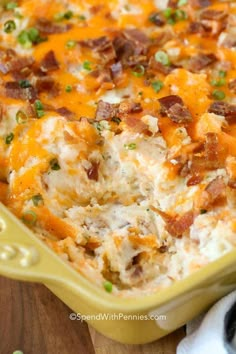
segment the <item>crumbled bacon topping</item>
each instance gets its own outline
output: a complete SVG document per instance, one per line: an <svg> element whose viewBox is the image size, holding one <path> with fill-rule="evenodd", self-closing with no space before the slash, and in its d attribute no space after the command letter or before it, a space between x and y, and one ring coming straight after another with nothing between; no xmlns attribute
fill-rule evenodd
<svg viewBox="0 0 236 354"><path fill-rule="evenodd" d="M184 103L180 96L175 95L171 95L159 99L159 101L161 105L161 113L163 113L167 115L173 122L178 123L188 123L192 121L192 116L190 112L186 106L184 106Z"/></svg>
<svg viewBox="0 0 236 354"><path fill-rule="evenodd" d="M236 105L228 104L230 103L217 101L212 103L208 110L208 112L223 116L224 116L226 120L231 120L236 119Z"/></svg>
<svg viewBox="0 0 236 354"><path fill-rule="evenodd" d="M193 211L188 211L179 217L175 217L170 219L166 224L166 229L172 236L177 237L181 237L184 233L185 232L189 230L194 221L194 215Z"/></svg>
<svg viewBox="0 0 236 354"><path fill-rule="evenodd" d="M37 93L34 87L30 86L31 87L24 88L20 87L19 83L18 82L10 81L11 82L6 82L5 86L6 96L9 97L17 99L26 100L30 100L28 101L33 102L35 101L37 97Z"/></svg>
<svg viewBox="0 0 236 354"><path fill-rule="evenodd" d="M196 72L201 70L212 64L217 60L216 56L212 53L208 54L205 54L201 53L203 54L198 54L194 56L190 59L188 64L190 72L191 71Z"/></svg>
<svg viewBox="0 0 236 354"><path fill-rule="evenodd" d="M52 50L47 53L46 54L40 64L40 68L43 72L47 72L52 71L59 69L59 65L57 60L56 59L54 52Z"/></svg>
<svg viewBox="0 0 236 354"><path fill-rule="evenodd" d="M212 206L215 202L225 197L226 187L225 183L222 177L216 177L215 179L210 182L202 193L199 203L199 207L203 209L207 209Z"/></svg>
<svg viewBox="0 0 236 354"><path fill-rule="evenodd" d="M35 26L41 33L49 35L51 34L55 34L67 32L71 27L71 25L63 24L59 24L50 21L45 18L38 18L36 22Z"/></svg>

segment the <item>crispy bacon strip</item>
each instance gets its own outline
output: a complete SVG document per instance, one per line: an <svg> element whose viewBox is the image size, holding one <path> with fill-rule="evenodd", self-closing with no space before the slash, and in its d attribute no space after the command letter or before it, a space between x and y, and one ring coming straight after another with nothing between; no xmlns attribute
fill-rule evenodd
<svg viewBox="0 0 236 354"><path fill-rule="evenodd" d="M211 0L189 0L190 7L191 5L194 8L200 8L207 7L211 5Z"/></svg>
<svg viewBox="0 0 236 354"><path fill-rule="evenodd" d="M67 32L71 27L71 25L67 24L66 25L62 24L58 24L49 20L48 20L45 18L38 18L36 22L35 26L41 33L49 35L51 34L55 34Z"/></svg>
<svg viewBox="0 0 236 354"><path fill-rule="evenodd" d="M96 181L98 181L99 176L98 172L99 164L100 163L92 162L92 166L87 170L86 170L88 178L88 179Z"/></svg>
<svg viewBox="0 0 236 354"><path fill-rule="evenodd" d="M200 198L200 202L199 207L203 209L207 209L213 205L216 201L224 197L225 195L226 190L226 186L222 177L217 177L213 180L207 185Z"/></svg>
<svg viewBox="0 0 236 354"><path fill-rule="evenodd" d="M9 97L17 99L26 100L30 100L28 101L33 102L35 101L37 97L37 93L34 87L32 86L25 88L20 87L19 83L14 81L10 82L6 82L5 87L6 96Z"/></svg>
<svg viewBox="0 0 236 354"><path fill-rule="evenodd" d="M96 121L107 120L115 117L116 115L117 117L118 109L118 105L111 104L100 100L97 105L97 109L95 115L95 119Z"/></svg>
<svg viewBox="0 0 236 354"><path fill-rule="evenodd" d="M163 113L167 115L170 119L176 123L188 123L192 121L192 116L190 112L186 106L185 106L183 101L182 98L176 95L171 95L159 99L159 101L161 105L161 113Z"/></svg>
<svg viewBox="0 0 236 354"><path fill-rule="evenodd" d="M25 57L17 57L16 53L13 50L9 49L5 51L0 52L0 70L3 74L18 72L23 69L27 67L31 67L34 62L34 61L33 57L29 56Z"/></svg>
<svg viewBox="0 0 236 354"><path fill-rule="evenodd" d="M212 103L208 110L208 112L223 116L224 116L226 120L232 120L236 119L236 105L228 104L230 103L217 101Z"/></svg>
<svg viewBox="0 0 236 354"><path fill-rule="evenodd" d="M217 60L216 56L212 53L208 54L199 54L194 56L190 59L188 64L189 68L190 71L197 72L212 64Z"/></svg>
<svg viewBox="0 0 236 354"><path fill-rule="evenodd" d="M59 65L57 60L56 59L54 52L51 49L44 57L41 62L40 64L40 68L43 72L47 72L52 71L59 69Z"/></svg>
<svg viewBox="0 0 236 354"><path fill-rule="evenodd" d="M213 20L220 21L226 18L227 17L227 13L224 11L215 10L211 9L207 9L203 11L202 11L200 15L200 19L205 20Z"/></svg>

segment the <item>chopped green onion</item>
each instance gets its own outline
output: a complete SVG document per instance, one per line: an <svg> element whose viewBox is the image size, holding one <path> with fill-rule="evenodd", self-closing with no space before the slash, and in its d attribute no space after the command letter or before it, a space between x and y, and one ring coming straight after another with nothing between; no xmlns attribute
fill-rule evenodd
<svg viewBox="0 0 236 354"><path fill-rule="evenodd" d="M32 46L32 44L38 44L42 42L47 40L47 38L43 38L41 37L39 31L35 28L33 27L26 30L21 31L17 38L19 43L26 48L31 48Z"/></svg>
<svg viewBox="0 0 236 354"><path fill-rule="evenodd" d="M50 165L51 169L57 171L55 170L60 170L60 166L57 159L55 158L50 161Z"/></svg>
<svg viewBox="0 0 236 354"><path fill-rule="evenodd" d="M44 109L43 105L40 100L36 100L34 104L37 116L39 118L43 117L45 113L44 114Z"/></svg>
<svg viewBox="0 0 236 354"><path fill-rule="evenodd" d="M71 19L73 16L73 12L70 10L68 10L68 11L64 13L64 18L67 19Z"/></svg>
<svg viewBox="0 0 236 354"><path fill-rule="evenodd" d="M208 212L207 211L206 209L201 209L200 212L200 214L204 214Z"/></svg>
<svg viewBox="0 0 236 354"><path fill-rule="evenodd" d="M91 66L91 62L87 60L85 60L82 65L83 67L83 69L90 71L92 70Z"/></svg>
<svg viewBox="0 0 236 354"><path fill-rule="evenodd" d="M20 110L16 113L16 120L18 124L24 124L28 121L28 117L25 112L24 112Z"/></svg>
<svg viewBox="0 0 236 354"><path fill-rule="evenodd" d="M22 221L26 224L31 225L35 225L35 224L37 220L37 216L35 212L31 210L29 210L25 212L24 213L22 216Z"/></svg>
<svg viewBox="0 0 236 354"><path fill-rule="evenodd" d="M187 13L184 11L180 9L177 9L175 12L174 17L175 15L175 19L179 21L187 19Z"/></svg>
<svg viewBox="0 0 236 354"><path fill-rule="evenodd" d="M135 150L137 146L136 147L136 143L132 143L128 144L124 144L125 149L130 150Z"/></svg>
<svg viewBox="0 0 236 354"><path fill-rule="evenodd" d="M54 16L54 19L57 21L61 21L65 19L68 20L72 18L73 16L73 12L70 10L66 11L68 12L63 13L59 13Z"/></svg>
<svg viewBox="0 0 236 354"><path fill-rule="evenodd" d="M218 77L225 78L227 76L227 72L228 71L220 70L218 74L220 76Z"/></svg>
<svg viewBox="0 0 236 354"><path fill-rule="evenodd" d="M38 206L43 204L43 199L41 194L36 194L38 195L35 195L31 198L34 205L34 206Z"/></svg>
<svg viewBox="0 0 236 354"><path fill-rule="evenodd" d="M145 69L143 65L136 65L136 66L132 72L133 75L137 77L142 77L144 74L145 73Z"/></svg>
<svg viewBox="0 0 236 354"><path fill-rule="evenodd" d="M6 137L5 142L8 146L12 141L14 139L14 135L15 134L11 133Z"/></svg>
<svg viewBox="0 0 236 354"><path fill-rule="evenodd" d="M176 20L172 17L168 19L167 22L169 24L174 25L176 22Z"/></svg>
<svg viewBox="0 0 236 354"><path fill-rule="evenodd" d="M22 19L23 17L23 15L17 11L15 11L14 16L14 17L18 19Z"/></svg>
<svg viewBox="0 0 236 354"><path fill-rule="evenodd" d="M32 86L30 82L27 80L19 80L19 84L21 88L28 88Z"/></svg>
<svg viewBox="0 0 236 354"><path fill-rule="evenodd" d="M110 120L118 124L120 124L121 120L121 119L117 117L114 117Z"/></svg>
<svg viewBox="0 0 236 354"><path fill-rule="evenodd" d="M212 94L213 98L217 100L223 100L225 97L225 93L223 91L219 90L214 90Z"/></svg>
<svg viewBox="0 0 236 354"><path fill-rule="evenodd" d="M86 20L86 17L84 15L80 15L78 16L79 20L84 21Z"/></svg>
<svg viewBox="0 0 236 354"><path fill-rule="evenodd" d="M188 0L179 0L177 6L183 6L187 4L188 2Z"/></svg>
<svg viewBox="0 0 236 354"><path fill-rule="evenodd" d="M72 91L72 86L70 85L66 85L65 90L68 94L70 92Z"/></svg>
<svg viewBox="0 0 236 354"><path fill-rule="evenodd" d="M113 284L109 281L105 281L103 284L105 290L110 293L112 292Z"/></svg>
<svg viewBox="0 0 236 354"><path fill-rule="evenodd" d="M8 2L5 7L7 10L11 10L16 8L17 6L18 8L18 4L15 2Z"/></svg>
<svg viewBox="0 0 236 354"><path fill-rule="evenodd" d="M157 51L155 54L155 59L158 63L159 62L165 66L169 66L170 64L170 60L167 54L163 51Z"/></svg>
<svg viewBox="0 0 236 354"><path fill-rule="evenodd" d="M162 81L158 80L153 82L152 81L151 85L156 93L157 93L162 89L164 85Z"/></svg>
<svg viewBox="0 0 236 354"><path fill-rule="evenodd" d="M4 32L7 33L11 33L16 29L16 25L14 21L13 20L9 20L5 22L4 25Z"/></svg>
<svg viewBox="0 0 236 354"><path fill-rule="evenodd" d="M171 8L166 8L163 12L164 17L168 19L169 18L172 16L173 12Z"/></svg>
<svg viewBox="0 0 236 354"><path fill-rule="evenodd" d="M218 80L214 79L211 81L211 85L213 86L217 86L218 87L222 86L226 84L226 80L223 78L222 78Z"/></svg>
<svg viewBox="0 0 236 354"><path fill-rule="evenodd" d="M74 40L68 40L66 43L66 47L70 49L74 48L76 45L76 41Z"/></svg>
<svg viewBox="0 0 236 354"><path fill-rule="evenodd" d="M34 104L37 111L38 110L43 110L43 105L41 101L40 100L36 100Z"/></svg>

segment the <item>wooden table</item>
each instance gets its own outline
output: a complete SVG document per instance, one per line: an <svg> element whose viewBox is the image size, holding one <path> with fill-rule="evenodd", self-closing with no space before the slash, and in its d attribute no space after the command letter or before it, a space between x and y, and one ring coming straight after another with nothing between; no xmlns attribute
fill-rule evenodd
<svg viewBox="0 0 236 354"><path fill-rule="evenodd" d="M21 350L26 354L115 354L175 354L177 345L184 336L185 332L183 328L170 335L156 342L146 345L134 346L122 345L106 338L99 334L85 323L69 320L69 315L72 311L42 285L19 282L0 277L0 354L12 354L14 350Z"/></svg>

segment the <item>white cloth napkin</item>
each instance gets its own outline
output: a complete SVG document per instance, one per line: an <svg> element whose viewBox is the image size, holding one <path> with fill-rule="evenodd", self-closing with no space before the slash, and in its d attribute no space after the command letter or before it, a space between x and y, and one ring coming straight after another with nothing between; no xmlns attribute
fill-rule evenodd
<svg viewBox="0 0 236 354"><path fill-rule="evenodd" d="M179 344L177 350L177 354L231 354L236 353L236 291L235 291L218 301L208 312L187 325L187 335Z"/></svg>

